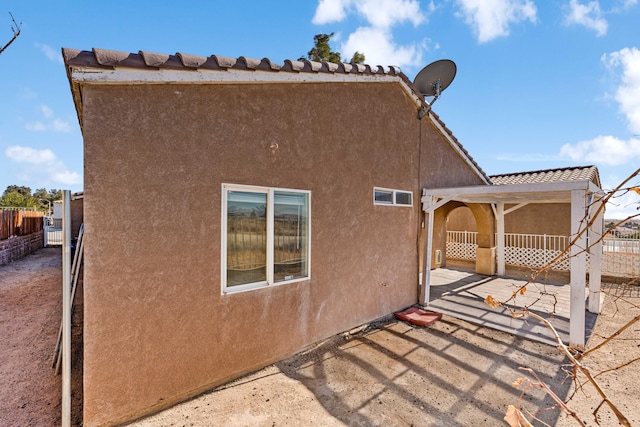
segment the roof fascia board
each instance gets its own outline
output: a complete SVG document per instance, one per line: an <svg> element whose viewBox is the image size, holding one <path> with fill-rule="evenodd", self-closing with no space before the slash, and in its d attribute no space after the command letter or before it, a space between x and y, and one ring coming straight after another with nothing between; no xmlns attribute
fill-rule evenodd
<svg viewBox="0 0 640 427"><path fill-rule="evenodd" d="M250 84L271 83L334 83L338 82L353 83L401 83L406 92L419 103L419 100L399 76L385 75L363 75L352 73L299 73L277 72L254 70L242 70L228 69L223 71L219 70L178 70L156 69L151 70L118 68L114 69L105 69L89 68L73 66L71 72L71 80L83 84L162 84L179 83L210 84L229 84L246 83Z"/></svg>
<svg viewBox="0 0 640 427"><path fill-rule="evenodd" d="M459 155L462 157L469 167L475 172L477 176L481 178L484 183L490 186L492 184L487 178L484 173L477 168L471 160L468 155L464 153L455 141L451 137L448 132L444 129L440 123L432 114L427 114L430 120L438 130L445 138L450 145L455 151Z"/></svg>

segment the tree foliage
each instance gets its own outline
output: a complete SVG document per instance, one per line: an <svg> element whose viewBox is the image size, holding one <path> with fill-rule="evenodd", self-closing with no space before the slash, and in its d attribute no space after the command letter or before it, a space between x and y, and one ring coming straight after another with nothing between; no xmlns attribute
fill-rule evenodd
<svg viewBox="0 0 640 427"><path fill-rule="evenodd" d="M30 187L24 186L10 185L5 190L0 198L0 207L25 208L35 208L40 211L47 212L51 209L53 202L62 199L62 190L54 189L48 190L44 188L38 189L32 194Z"/></svg>
<svg viewBox="0 0 640 427"><path fill-rule="evenodd" d="M318 34L314 36L314 45L312 49L307 52L307 56L299 58L299 60L307 59L312 61L321 62L327 62L338 63L342 62L341 53L332 50L329 43L334 34L333 32L329 34ZM365 54L356 51L349 62L355 64L359 64L365 62Z"/></svg>

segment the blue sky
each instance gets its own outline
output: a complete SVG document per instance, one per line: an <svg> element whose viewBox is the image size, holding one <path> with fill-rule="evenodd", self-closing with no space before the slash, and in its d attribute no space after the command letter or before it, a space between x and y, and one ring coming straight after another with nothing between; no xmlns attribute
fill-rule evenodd
<svg viewBox="0 0 640 427"><path fill-rule="evenodd" d="M0 45L12 38L10 12L21 25L21 35L0 57L0 191L13 184L36 188L82 190L82 138L60 54L61 47L89 50L94 47L132 52L143 50L165 53L182 52L201 55L267 57L278 63L307 54L316 33L336 33L331 45L348 60L355 50L363 52L369 65L398 65L411 80L427 63L444 58L457 62L457 77L433 107L481 167L489 174L594 164L599 168L604 189L612 188L640 166L640 5L637 0L588 1L582 0L400 0L240 1L234 2L185 0L173 3L113 0L109 2L0 0ZM638 198L632 195L608 207L607 218L637 213Z"/></svg>

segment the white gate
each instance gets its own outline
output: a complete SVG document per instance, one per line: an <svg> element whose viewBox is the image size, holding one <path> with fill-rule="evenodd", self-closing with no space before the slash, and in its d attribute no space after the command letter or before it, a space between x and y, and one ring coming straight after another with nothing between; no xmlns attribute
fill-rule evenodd
<svg viewBox="0 0 640 427"><path fill-rule="evenodd" d="M44 236L44 247L55 245L56 246L61 246L63 241L62 224L62 218L55 218L45 217L44 220L43 232Z"/></svg>

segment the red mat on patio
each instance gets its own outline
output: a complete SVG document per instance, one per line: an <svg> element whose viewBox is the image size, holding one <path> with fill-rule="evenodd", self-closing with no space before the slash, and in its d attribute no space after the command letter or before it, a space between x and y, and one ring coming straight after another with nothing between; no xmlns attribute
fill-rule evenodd
<svg viewBox="0 0 640 427"><path fill-rule="evenodd" d="M442 314L423 310L416 307L411 307L403 311L395 313L396 318L406 321L412 324L425 327L430 325L441 319Z"/></svg>

